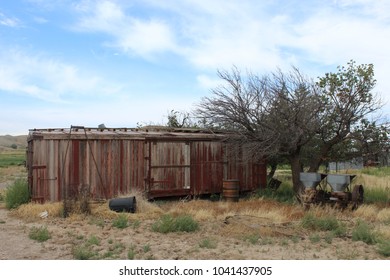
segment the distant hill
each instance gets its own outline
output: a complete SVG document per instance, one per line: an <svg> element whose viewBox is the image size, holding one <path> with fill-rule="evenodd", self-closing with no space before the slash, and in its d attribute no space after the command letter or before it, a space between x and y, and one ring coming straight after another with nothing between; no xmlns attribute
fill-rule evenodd
<svg viewBox="0 0 390 280"><path fill-rule="evenodd" d="M16 147L19 149L28 147L27 146L27 135L14 136L8 135L4 135L6 136L0 136L0 151L5 150L11 150Z"/></svg>

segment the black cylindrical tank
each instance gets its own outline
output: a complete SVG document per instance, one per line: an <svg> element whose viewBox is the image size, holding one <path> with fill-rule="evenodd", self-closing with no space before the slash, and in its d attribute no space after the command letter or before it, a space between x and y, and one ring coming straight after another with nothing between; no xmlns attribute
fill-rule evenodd
<svg viewBox="0 0 390 280"><path fill-rule="evenodd" d="M119 198L111 199L109 202L109 206L110 210L112 210L116 212L126 212L135 213L136 211L136 197L134 196L132 197Z"/></svg>

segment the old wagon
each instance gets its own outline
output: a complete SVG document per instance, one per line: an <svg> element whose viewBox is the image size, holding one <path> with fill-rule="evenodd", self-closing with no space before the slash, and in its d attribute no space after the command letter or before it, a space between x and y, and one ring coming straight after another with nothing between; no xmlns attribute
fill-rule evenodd
<svg viewBox="0 0 390 280"><path fill-rule="evenodd" d="M356 175L348 174L325 174L313 172L302 172L300 175L300 179L305 188L304 192L301 196L301 201L306 208L313 204L332 204L343 209L349 206L353 209L357 209L359 205L363 203L364 197L364 189L362 185L356 185L352 186L352 182Z"/></svg>

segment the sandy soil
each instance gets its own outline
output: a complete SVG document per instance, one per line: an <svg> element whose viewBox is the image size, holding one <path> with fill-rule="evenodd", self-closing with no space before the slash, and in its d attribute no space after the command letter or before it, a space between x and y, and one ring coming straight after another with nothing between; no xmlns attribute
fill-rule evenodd
<svg viewBox="0 0 390 280"><path fill-rule="evenodd" d="M171 233L165 234L154 232L151 228L155 220L143 220L133 223L125 229L119 229L112 226L112 222L107 220L95 220L89 217L82 219L73 219L51 218L30 222L18 219L0 203L0 259L9 259L13 260L28 259L52 260L59 259L63 260L78 258L86 253L90 258L109 259L163 259L167 260L180 259L226 260L233 259L286 259L291 260L310 259L386 259L376 252L376 247L368 245L362 242L354 242L349 238L334 238L330 241L305 232L300 232L290 225L283 224L268 226L255 217L245 216L234 216L219 220L205 221L200 222L200 230L192 233ZM35 241L29 238L30 228L46 226L51 234L51 238L44 242ZM245 227L252 228L265 227L262 231L270 233L251 241L250 235L234 234L235 229Z"/></svg>

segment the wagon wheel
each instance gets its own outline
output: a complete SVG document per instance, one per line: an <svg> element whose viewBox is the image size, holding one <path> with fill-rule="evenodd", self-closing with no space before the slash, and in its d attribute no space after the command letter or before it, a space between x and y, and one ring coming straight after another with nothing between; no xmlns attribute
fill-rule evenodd
<svg viewBox="0 0 390 280"><path fill-rule="evenodd" d="M299 198L301 203L305 210L308 210L312 204L316 202L316 190L314 189L306 189L300 194Z"/></svg>
<svg viewBox="0 0 390 280"><path fill-rule="evenodd" d="M364 190L362 185L355 185L352 192L352 210L356 210L357 209L359 205L363 203L364 195Z"/></svg>

